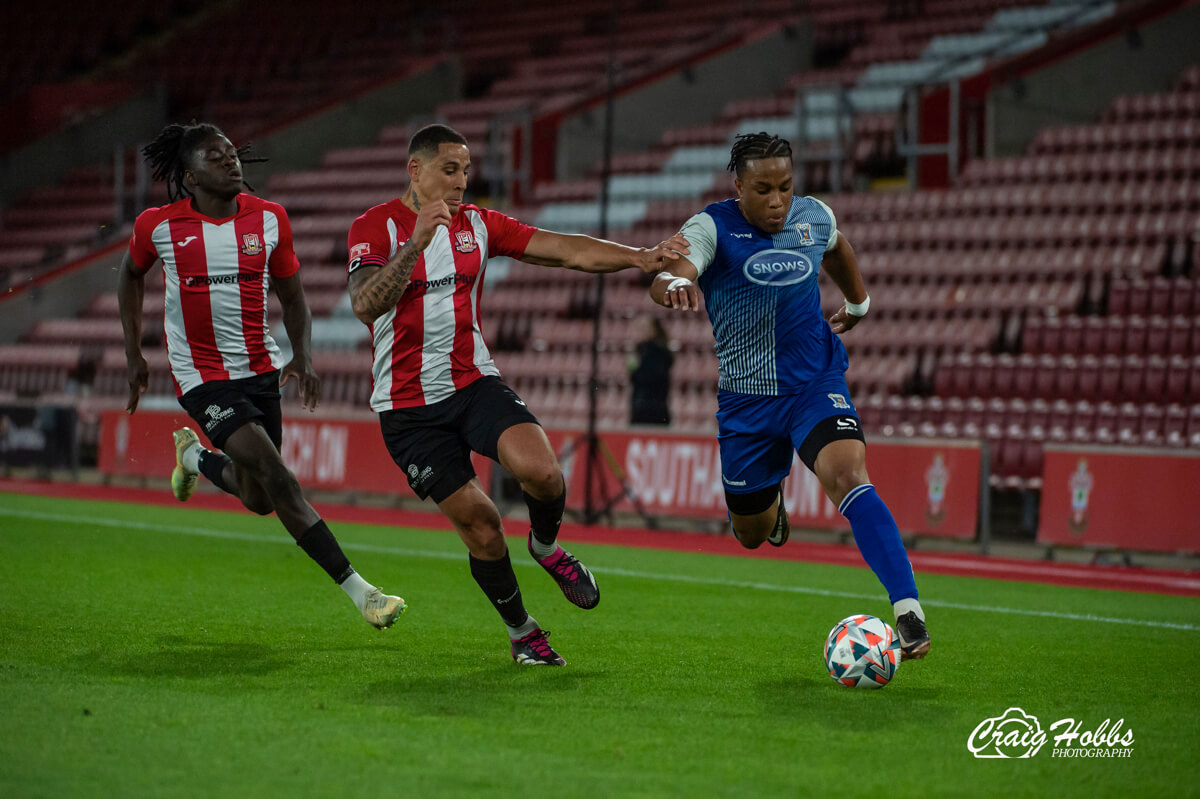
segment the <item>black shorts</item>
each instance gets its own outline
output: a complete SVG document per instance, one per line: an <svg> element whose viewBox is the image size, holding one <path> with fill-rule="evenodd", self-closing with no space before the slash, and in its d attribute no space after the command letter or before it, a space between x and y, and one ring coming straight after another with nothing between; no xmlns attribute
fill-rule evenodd
<svg viewBox="0 0 1200 799"><path fill-rule="evenodd" d="M276 449L280 449L282 437L282 421L280 405L279 374L278 370L265 374L236 380L207 382L189 391L178 399L180 404L196 422L215 447L222 450L230 435L247 423L256 423L263 427Z"/></svg>
<svg viewBox="0 0 1200 799"><path fill-rule="evenodd" d="M430 497L439 504L477 475L469 459L472 450L498 461L498 439L505 430L522 423L539 423L519 396L497 376L485 376L456 392L451 397L431 405L380 412L379 416L384 442L394 461L404 472L413 491L423 499Z"/></svg>

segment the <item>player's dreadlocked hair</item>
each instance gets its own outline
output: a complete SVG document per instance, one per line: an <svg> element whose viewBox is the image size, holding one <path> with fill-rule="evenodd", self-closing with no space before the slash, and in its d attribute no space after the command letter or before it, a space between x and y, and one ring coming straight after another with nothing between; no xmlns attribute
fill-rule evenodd
<svg viewBox="0 0 1200 799"><path fill-rule="evenodd" d="M726 170L734 173L741 178L746 162L757 159L779 157L792 158L792 151L788 141L777 136L762 132L737 135L731 150L731 157Z"/></svg>
<svg viewBox="0 0 1200 799"><path fill-rule="evenodd" d="M186 160L189 153L202 141L212 135L224 135L217 126L206 123L197 123L193 120L187 125L172 123L163 128L156 138L142 149L146 162L152 167L152 179L164 181L167 185L169 200L174 201L192 195L184 184L184 175L188 167ZM236 149L242 163L256 163L266 161L266 158L245 158L251 148L250 143ZM248 190L255 190L248 182L243 181Z"/></svg>

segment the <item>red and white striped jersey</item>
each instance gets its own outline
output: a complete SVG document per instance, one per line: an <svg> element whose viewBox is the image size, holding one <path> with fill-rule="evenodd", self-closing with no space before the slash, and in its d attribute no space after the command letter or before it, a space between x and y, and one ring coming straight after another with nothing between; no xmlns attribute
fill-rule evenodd
<svg viewBox="0 0 1200 799"><path fill-rule="evenodd" d="M492 256L520 257L536 229L498 212L463 203L448 228L439 225L430 244L418 258L409 283L394 309L390 309L369 325L374 345L372 408L375 412L436 403L485 375L499 375L480 328L480 298L487 259ZM417 214L397 199L370 209L353 223L348 238L350 273L363 266L383 267L412 234Z"/></svg>
<svg viewBox="0 0 1200 799"><path fill-rule="evenodd" d="M283 358L269 331L266 301L270 276L282 278L295 275L299 267L288 217L281 205L245 193L238 195L238 214L226 219L212 219L193 209L189 198L143 212L136 220L129 250L134 265L145 273L161 258L165 282L164 327L170 367L180 396L205 382L253 377L281 368Z"/></svg>

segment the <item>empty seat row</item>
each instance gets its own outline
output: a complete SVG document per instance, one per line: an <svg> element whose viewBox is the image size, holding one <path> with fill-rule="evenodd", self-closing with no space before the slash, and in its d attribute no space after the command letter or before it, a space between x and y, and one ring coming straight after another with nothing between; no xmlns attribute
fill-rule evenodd
<svg viewBox="0 0 1200 799"><path fill-rule="evenodd" d="M1163 357L1158 355L1097 356L1049 355L993 355L986 353L960 353L950 358L943 358L938 364L934 379L935 394L945 397L994 396L1003 398L1084 399L1091 401L1149 401L1173 403L1188 403L1200 400L1200 355Z"/></svg>
<svg viewBox="0 0 1200 799"><path fill-rule="evenodd" d="M1031 155L1052 154L1072 154L1080 152L1094 152L1124 151L1150 148L1191 147L1200 139L1200 118L1179 118L1151 122L1121 121L1104 124L1077 125L1045 128L1037 133L1029 149Z"/></svg>
<svg viewBox="0 0 1200 799"><path fill-rule="evenodd" d="M1010 184L1050 184L1065 181L1095 181L1106 183L1130 179L1147 180L1174 180L1200 177L1200 148L1176 148L1137 152L1112 152L1100 154L1034 155L971 160L959 177L960 185L967 186Z"/></svg>
<svg viewBox="0 0 1200 799"><path fill-rule="evenodd" d="M1024 322L1021 348L1024 353L1036 355L1117 355L1164 356L1200 354L1200 316L1178 315L1173 317L1157 316L1146 318L1139 316L1078 317L1070 316L1065 318L1033 316Z"/></svg>
<svg viewBox="0 0 1200 799"><path fill-rule="evenodd" d="M1196 213L1182 211L1177 213L1105 214L1078 214L1066 216L974 217L956 220L923 219L903 222L839 223L857 249L870 250L1016 249L1106 245L1125 246L1140 244L1153 245L1190 236L1196 228Z"/></svg>
<svg viewBox="0 0 1200 799"><path fill-rule="evenodd" d="M1072 181L1050 184L987 185L916 192L838 194L824 198L837 215L839 223L932 219L953 219L983 215L990 216L1070 215L1101 213L1141 214L1147 212L1166 212L1195 211L1200 208L1200 182L1190 177L1160 181L1128 179L1106 183L1091 181Z"/></svg>

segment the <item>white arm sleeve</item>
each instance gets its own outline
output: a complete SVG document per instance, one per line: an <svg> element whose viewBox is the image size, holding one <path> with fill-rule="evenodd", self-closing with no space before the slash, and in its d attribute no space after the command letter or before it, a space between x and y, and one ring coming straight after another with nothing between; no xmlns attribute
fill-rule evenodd
<svg viewBox="0 0 1200 799"><path fill-rule="evenodd" d="M690 253L684 257L696 267L698 275L702 275L709 265L713 262L717 241L717 234L715 224L711 216L704 212L700 212L689 219L683 226L680 232L688 240Z"/></svg>
<svg viewBox="0 0 1200 799"><path fill-rule="evenodd" d="M827 252L831 250L836 246L838 238L838 232L836 218L833 212L828 205L815 197L811 197L829 216L831 225L831 232L825 250Z"/></svg>

